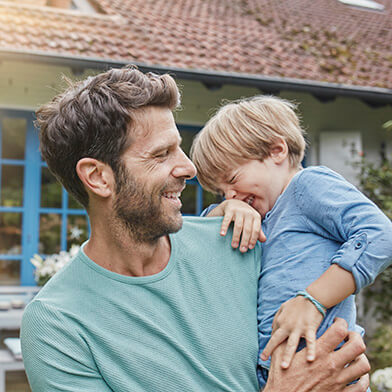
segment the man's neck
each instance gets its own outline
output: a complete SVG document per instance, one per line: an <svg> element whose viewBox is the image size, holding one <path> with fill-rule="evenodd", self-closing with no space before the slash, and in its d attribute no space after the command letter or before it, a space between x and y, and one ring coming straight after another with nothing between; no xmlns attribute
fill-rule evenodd
<svg viewBox="0 0 392 392"><path fill-rule="evenodd" d="M169 236L163 236L152 242L144 242L136 241L129 232L122 230L111 230L107 226L100 229L99 225L95 225L95 230L92 230L90 238L84 249L87 256L93 261L104 268L122 275L129 276L145 276L157 274L167 266L171 252L171 246Z"/></svg>

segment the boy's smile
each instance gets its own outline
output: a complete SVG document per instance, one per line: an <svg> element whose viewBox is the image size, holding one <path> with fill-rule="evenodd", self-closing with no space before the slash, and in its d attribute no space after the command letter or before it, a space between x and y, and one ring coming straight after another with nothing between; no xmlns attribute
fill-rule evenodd
<svg viewBox="0 0 392 392"><path fill-rule="evenodd" d="M283 192L289 183L291 179L297 171L291 168L287 159L279 160L273 155L262 161L254 159L244 161L244 163L238 164L230 171L226 179L219 182L218 186L224 195L226 199L234 199L241 200L247 203L257 210L264 219L266 213L272 209L278 198Z"/></svg>

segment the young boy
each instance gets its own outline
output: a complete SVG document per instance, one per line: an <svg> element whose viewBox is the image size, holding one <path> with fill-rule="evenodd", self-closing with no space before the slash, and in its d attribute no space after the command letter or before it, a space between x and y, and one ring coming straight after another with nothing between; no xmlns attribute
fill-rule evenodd
<svg viewBox="0 0 392 392"><path fill-rule="evenodd" d="M288 338L288 346L281 366L287 368L295 351L305 346L301 338L306 340L308 361L314 361L316 333L318 338L331 324L336 316L343 317L348 323L350 329L363 333L363 329L356 325L356 311L353 293L370 284L392 261L392 223L374 204L340 175L325 167L311 167L303 169L301 165L306 145L294 105L282 99L264 96L257 96L250 99L241 100L222 107L197 136L192 146L191 155L198 171L198 179L204 188L224 196L226 200L216 207L212 206L207 210L208 216L224 216L220 234L225 235L230 222L234 221L233 247L238 247L242 233L240 249L242 253L255 246L257 239L265 241L262 246L262 268L259 285L258 311L260 356L258 369L260 386L264 387L268 374L269 356L280 343ZM262 221L262 232L260 226L260 219L254 210L260 214Z"/></svg>

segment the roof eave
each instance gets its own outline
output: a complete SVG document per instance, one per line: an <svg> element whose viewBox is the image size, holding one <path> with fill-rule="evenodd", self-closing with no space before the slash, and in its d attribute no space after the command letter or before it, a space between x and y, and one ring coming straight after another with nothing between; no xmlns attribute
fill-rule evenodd
<svg viewBox="0 0 392 392"><path fill-rule="evenodd" d="M247 74L195 69L186 69L141 63L136 61L131 62L120 60L70 56L36 51L32 52L18 50L0 49L0 60L19 60L33 62L47 63L68 66L78 73L85 68L102 70L114 67L118 68L130 63L134 64L144 72L169 73L179 79L200 81L208 87L212 88L227 84L253 87L269 93L277 93L281 91L293 91L310 93L323 101L329 101L338 96L356 98L375 106L392 104L392 89L372 87L366 87L289 78Z"/></svg>

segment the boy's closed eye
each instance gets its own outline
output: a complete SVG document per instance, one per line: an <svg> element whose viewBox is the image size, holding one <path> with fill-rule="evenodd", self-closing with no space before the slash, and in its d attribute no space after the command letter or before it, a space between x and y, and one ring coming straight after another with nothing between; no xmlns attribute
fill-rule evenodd
<svg viewBox="0 0 392 392"><path fill-rule="evenodd" d="M228 183L232 185L233 184L234 184L236 180L238 175L236 174L235 174L229 179Z"/></svg>

